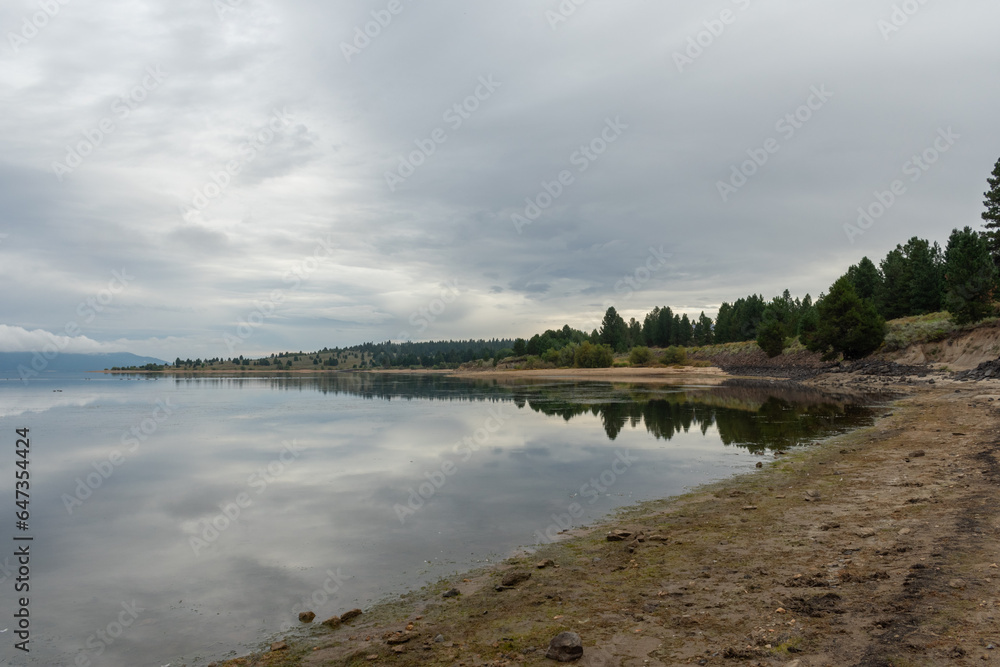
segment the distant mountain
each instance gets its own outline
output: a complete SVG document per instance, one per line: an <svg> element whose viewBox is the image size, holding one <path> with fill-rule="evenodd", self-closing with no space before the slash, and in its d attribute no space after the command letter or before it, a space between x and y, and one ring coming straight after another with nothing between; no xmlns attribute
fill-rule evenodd
<svg viewBox="0 0 1000 667"><path fill-rule="evenodd" d="M51 359L45 359L41 354L29 352L0 352L0 372L7 373L16 373L21 366L41 372L51 371L62 372L75 372L98 371L114 367L141 366L151 363L162 364L168 363L156 358L139 356L129 353L83 354L61 353ZM39 368L41 363L36 357L46 361L45 368Z"/></svg>

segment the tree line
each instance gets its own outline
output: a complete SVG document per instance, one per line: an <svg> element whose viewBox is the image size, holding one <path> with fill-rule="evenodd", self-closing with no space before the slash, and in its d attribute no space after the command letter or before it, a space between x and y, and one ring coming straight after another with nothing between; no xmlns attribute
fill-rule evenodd
<svg viewBox="0 0 1000 667"><path fill-rule="evenodd" d="M916 237L888 252L878 265L865 256L813 302L810 294L794 299L788 290L768 301L756 293L729 303L722 303L714 322L702 312L697 319L673 312L670 307L656 307L639 322L633 317L627 323L613 306L608 308L599 327L588 336L578 331L577 341L555 338L551 331L514 343L514 353L539 356L543 360L570 366L570 356L563 351L567 344L582 345L584 341L601 348L600 360L610 366L609 357L638 348L703 346L712 344L754 341L770 356L777 356L797 339L810 351L821 352L827 360L843 355L847 359L861 358L877 350L884 340L887 320L947 310L955 324L975 323L994 315L1000 263L1000 159L987 180L983 215L986 231L976 231L968 226L952 231L943 250L938 243ZM632 362L648 357L648 353L632 354Z"/></svg>

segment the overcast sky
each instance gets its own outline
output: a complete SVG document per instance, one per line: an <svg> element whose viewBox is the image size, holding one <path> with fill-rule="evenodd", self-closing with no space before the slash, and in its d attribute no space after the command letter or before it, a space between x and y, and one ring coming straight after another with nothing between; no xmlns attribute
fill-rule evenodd
<svg viewBox="0 0 1000 667"><path fill-rule="evenodd" d="M0 4L0 270L3 278L0 351L37 350L54 335L65 351L127 351L166 358L246 355L384 340L522 336L567 323L590 331L611 303L628 319L661 304L696 315L749 293L817 295L863 255L878 259L914 234L944 243L953 226L979 226L986 180L1000 154L997 27L1000 5L988 0L845 0L803 3L773 0L720 0L705 3L407 0L330 3L294 0L156 0L101 3L85 0L8 1ZM857 227L860 206L882 215Z"/></svg>

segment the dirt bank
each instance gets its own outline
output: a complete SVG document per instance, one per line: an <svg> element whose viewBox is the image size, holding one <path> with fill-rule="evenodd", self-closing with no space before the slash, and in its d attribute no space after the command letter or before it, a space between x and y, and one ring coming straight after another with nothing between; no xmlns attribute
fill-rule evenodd
<svg viewBox="0 0 1000 667"><path fill-rule="evenodd" d="M994 323L977 326L972 330L953 334L936 341L911 345L899 351L881 355L885 358L903 364L933 364L939 367L946 367L952 370L969 370L984 362L995 360L1000 356L1000 324Z"/></svg>
<svg viewBox="0 0 1000 667"><path fill-rule="evenodd" d="M337 630L315 629L311 637L290 642L291 648L241 658L226 665L556 665L543 657L549 639L561 631L579 632L586 650L578 666L644 665L855 665L860 667L993 664L1000 656L1000 568L998 417L1000 382L955 383L940 376L879 383L906 392L874 425L765 462L762 470L701 488L688 495L635 507L617 520L487 571L460 576L371 609ZM819 387L871 386L871 378L826 375L806 383ZM531 573L529 578L499 592L495 588L509 572ZM623 542L605 539L612 528L631 533ZM555 563L540 569L535 565L548 558ZM462 595L442 597L454 586Z"/></svg>

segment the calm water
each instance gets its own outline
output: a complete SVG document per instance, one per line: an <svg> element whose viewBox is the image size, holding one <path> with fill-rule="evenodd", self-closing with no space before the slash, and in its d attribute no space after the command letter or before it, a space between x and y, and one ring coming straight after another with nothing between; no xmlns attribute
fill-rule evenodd
<svg viewBox="0 0 1000 667"><path fill-rule="evenodd" d="M774 394L746 388L659 387L563 382L470 382L437 376L343 375L309 378L230 378L63 376L32 381L0 380L0 497L6 505L0 569L0 660L12 665L106 665L112 667L205 665L297 622L297 612L308 607L321 619L505 555L555 534L570 518L574 525L586 524L626 504L675 494L702 482L752 468L770 450L791 446L869 421L871 409L815 394ZM13 536L30 535L30 655L16 650L15 558ZM30 427L30 526L27 532L15 530L15 428Z"/></svg>

